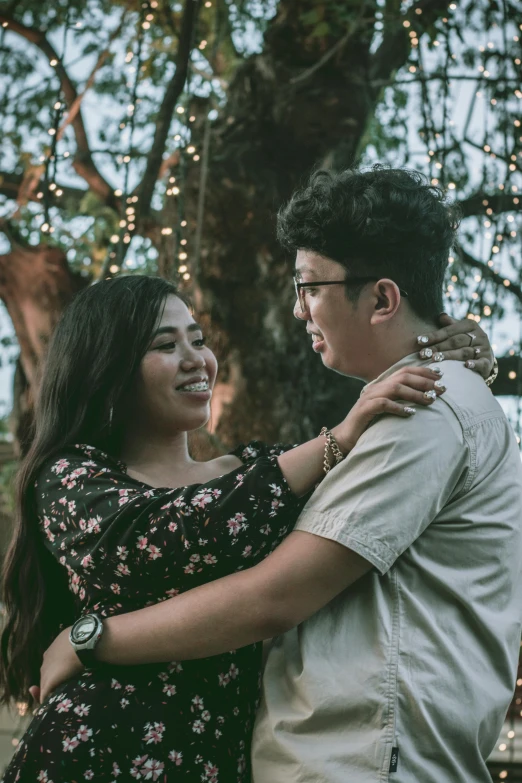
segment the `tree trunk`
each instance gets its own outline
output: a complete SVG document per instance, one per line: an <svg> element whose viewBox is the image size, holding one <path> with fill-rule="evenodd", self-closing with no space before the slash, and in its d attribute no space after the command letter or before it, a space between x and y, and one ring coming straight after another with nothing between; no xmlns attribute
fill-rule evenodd
<svg viewBox="0 0 522 783"><path fill-rule="evenodd" d="M64 253L57 248L41 245L34 247L24 247L13 241L11 253L0 255L0 297L5 304L12 321L20 348L20 354L14 379L14 402L11 426L15 440L15 450L18 456L24 453L29 441L32 419L34 395L38 380L38 369L57 321L64 307L70 300L75 292L86 284L86 279L71 272Z"/></svg>

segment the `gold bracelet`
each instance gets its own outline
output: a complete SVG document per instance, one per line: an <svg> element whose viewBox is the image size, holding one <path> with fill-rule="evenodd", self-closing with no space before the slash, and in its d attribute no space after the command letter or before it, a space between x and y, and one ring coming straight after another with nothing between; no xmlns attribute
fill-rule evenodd
<svg viewBox="0 0 522 783"><path fill-rule="evenodd" d="M498 362L496 358L494 358L494 362L493 369L490 375L485 380L486 385L491 386L496 379L498 375Z"/></svg>
<svg viewBox="0 0 522 783"><path fill-rule="evenodd" d="M334 436L326 427L323 427L320 433L320 435L325 437L326 441L325 445L323 467L326 476L333 466L330 462L329 452L331 452L335 460L336 465L340 463L344 458L344 457Z"/></svg>

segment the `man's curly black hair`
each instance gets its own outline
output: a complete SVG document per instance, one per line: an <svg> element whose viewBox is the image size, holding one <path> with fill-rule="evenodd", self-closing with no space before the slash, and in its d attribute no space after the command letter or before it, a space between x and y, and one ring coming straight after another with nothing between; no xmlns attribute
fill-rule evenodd
<svg viewBox="0 0 522 783"><path fill-rule="evenodd" d="M347 269L347 275L389 277L408 293L408 301L414 312L424 320L435 320L443 309L442 290L449 252L454 241L459 222L458 209L445 201L444 193L416 171L376 166L369 170L321 171L314 172L305 187L296 191L286 205L279 210L277 231L279 241L286 250L293 253L300 249L312 251L342 264ZM358 298L361 289L351 286L346 288L349 298Z"/></svg>

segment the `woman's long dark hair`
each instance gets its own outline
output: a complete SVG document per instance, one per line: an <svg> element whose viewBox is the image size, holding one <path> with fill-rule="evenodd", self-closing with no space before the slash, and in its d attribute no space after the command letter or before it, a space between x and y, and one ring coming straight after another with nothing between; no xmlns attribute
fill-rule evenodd
<svg viewBox="0 0 522 783"><path fill-rule="evenodd" d="M35 411L34 436L31 446L18 471L16 491L15 531L5 561L3 577L4 627L0 644L0 701L28 701L28 687L38 682L43 653L60 629L75 620L75 603L67 584L66 572L45 546L37 518L35 484L42 464L68 444L85 443L95 446L114 456L118 456L121 437L118 416L125 396L132 384L169 294L179 295L174 285L160 278L144 276L126 276L100 282L80 292L63 313L52 338L43 371ZM111 425L110 408L114 411Z"/></svg>

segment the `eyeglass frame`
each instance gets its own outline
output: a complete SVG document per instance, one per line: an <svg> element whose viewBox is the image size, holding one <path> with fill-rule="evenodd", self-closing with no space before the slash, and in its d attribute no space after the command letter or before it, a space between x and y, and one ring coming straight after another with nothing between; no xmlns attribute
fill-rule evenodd
<svg viewBox="0 0 522 783"><path fill-rule="evenodd" d="M293 280L295 288L296 297L299 302L302 312L306 312L304 296L303 299L300 292L303 288L309 287L308 288L331 285L337 285L341 284L346 285L352 283L364 283L377 281L382 278L376 277L349 277L343 280L335 281L318 281L300 282L296 276L293 276ZM400 294L407 297L408 293L399 287Z"/></svg>

